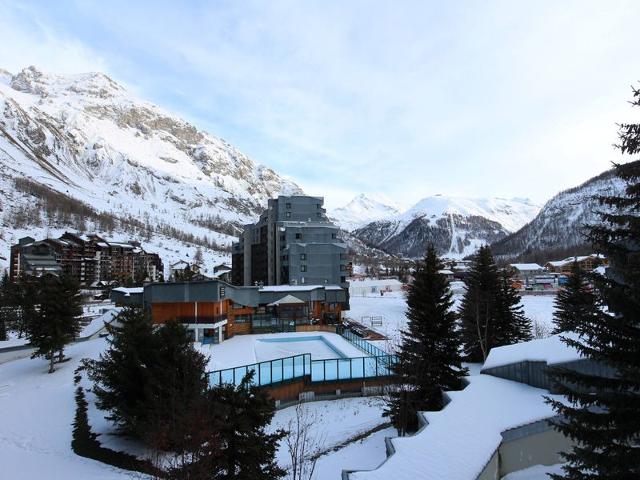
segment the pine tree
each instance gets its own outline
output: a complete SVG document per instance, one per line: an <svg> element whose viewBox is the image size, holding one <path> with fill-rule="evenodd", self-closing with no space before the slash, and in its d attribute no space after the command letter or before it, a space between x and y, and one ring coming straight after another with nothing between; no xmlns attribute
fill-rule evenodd
<svg viewBox="0 0 640 480"><path fill-rule="evenodd" d="M400 387L390 395L385 415L390 417L401 435L418 429L417 412L423 410L440 410L443 406L443 390L459 390L462 386L462 379L466 374L466 369L462 368L460 351L461 339L456 326L456 315L451 309L453 302L447 279L439 271L444 267L437 256L433 246L429 246L423 261L417 263L414 281L409 289L407 299L408 328L401 333L402 342L394 370L398 374Z"/></svg>
<svg viewBox="0 0 640 480"><path fill-rule="evenodd" d="M548 400L564 420L557 423L556 428L576 442L572 450L564 455L566 462L563 475L554 475L556 479L564 478L572 480L601 479L630 480L640 478L640 219L640 159L615 167L617 175L626 183L626 195L607 197L600 200L612 209L602 213L602 224L591 228L590 236L596 248L607 256L610 266L606 276L594 276L595 285L606 311L602 311L596 316L587 316L574 326L579 338L565 338L566 343L594 362L611 368L617 373L608 377L565 370L556 370L554 374L559 390L569 401L568 405L552 400ZM635 155L640 153L640 124L621 124L619 148L623 154ZM633 106L640 106L640 90L634 90Z"/></svg>
<svg viewBox="0 0 640 480"><path fill-rule="evenodd" d="M219 431L221 446L219 464L223 472L219 479L224 480L270 480L282 477L287 473L275 463L275 455L280 441L286 434L280 430L270 434L265 432L265 428L271 423L275 410L273 402L263 390L251 384L254 372L250 372L243 379L240 385L224 384L209 391L209 399L217 406Z"/></svg>
<svg viewBox="0 0 640 480"><path fill-rule="evenodd" d="M100 409L108 412L107 418L111 421L124 433L134 435L141 435L145 433L143 426L150 424L150 413L144 404L153 376L152 369L158 362L156 337L154 337L152 324L144 315L141 308L125 307L107 328L109 335L107 339L109 346L98 360L85 362L89 378L94 382L93 390L97 398L96 404Z"/></svg>
<svg viewBox="0 0 640 480"><path fill-rule="evenodd" d="M494 318L495 346L502 345L508 345L530 340L532 337L532 329L531 322L524 314L524 309L517 291L512 285L511 279L507 273L504 271L499 274L499 280L498 287L496 291L496 298Z"/></svg>
<svg viewBox="0 0 640 480"><path fill-rule="evenodd" d="M108 418L123 432L141 439L149 445L161 450L179 450L187 434L185 430L192 408L203 395L208 385L205 370L207 359L193 348L185 327L176 322L168 322L155 330L140 308L124 308L117 318L121 327L109 326L109 348L95 361L86 362L89 378L93 381L98 407L109 412Z"/></svg>
<svg viewBox="0 0 640 480"><path fill-rule="evenodd" d="M66 277L61 278L51 275L46 275L39 278L36 285L35 300L38 307L36 311L31 314L26 327L27 339L36 348L31 358L44 357L49 361L49 373L53 373L57 354L58 361L63 359L64 346L76 336L80 328L78 318L82 311L76 282Z"/></svg>
<svg viewBox="0 0 640 480"><path fill-rule="evenodd" d="M555 307L554 318L555 328L553 332L555 334L566 332L575 331L578 325L586 322L591 324L591 318L598 315L598 301L595 292L587 287L587 279L584 272L580 267L578 263L574 262L571 269L571 273L565 286L557 295L554 303Z"/></svg>
<svg viewBox="0 0 640 480"><path fill-rule="evenodd" d="M469 361L476 362L484 361L492 347L497 346L494 319L499 283L497 267L488 246L482 246L474 256L468 278L466 280L466 290L460 308L461 328L465 354Z"/></svg>

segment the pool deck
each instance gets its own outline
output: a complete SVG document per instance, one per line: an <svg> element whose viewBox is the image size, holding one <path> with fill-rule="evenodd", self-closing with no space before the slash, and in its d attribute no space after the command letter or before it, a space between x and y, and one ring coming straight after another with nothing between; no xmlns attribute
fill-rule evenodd
<svg viewBox="0 0 640 480"><path fill-rule="evenodd" d="M289 355L296 355L306 353L312 353L312 359L335 358L350 358L367 356L365 353L337 334L317 331L319 332L310 332L265 334L238 335L219 344L202 345L196 343L196 349L210 358L206 369L210 371L231 368L287 356L283 354L283 350L290 351ZM330 347L318 339L314 341L294 341L310 337L321 337L335 349L344 355L332 352ZM288 339L279 345L277 339ZM257 343L261 339L269 341ZM278 347L270 349L269 346Z"/></svg>

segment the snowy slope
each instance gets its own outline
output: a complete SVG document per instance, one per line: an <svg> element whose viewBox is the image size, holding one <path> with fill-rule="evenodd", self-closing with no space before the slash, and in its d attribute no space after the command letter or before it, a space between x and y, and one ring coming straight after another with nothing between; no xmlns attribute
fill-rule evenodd
<svg viewBox="0 0 640 480"><path fill-rule="evenodd" d="M527 199L505 199L497 198L477 199L437 195L425 198L403 213L386 219L373 222L353 232L355 236L367 243L378 247L391 253L412 257L421 256L429 243L433 243L441 255L453 258L461 258L471 254L481 245L494 242L523 226L537 214L540 208Z"/></svg>
<svg viewBox="0 0 640 480"><path fill-rule="evenodd" d="M366 194L360 194L352 199L349 203L342 207L333 210L329 212L329 216L344 230L351 231L374 221L384 219L395 216L401 213L402 207L392 200L381 194L372 195Z"/></svg>
<svg viewBox="0 0 640 480"><path fill-rule="evenodd" d="M226 142L205 132L152 104L139 99L104 74L98 73L62 76L44 73L32 66L14 75L0 70L0 213L3 219L0 234L0 256L7 256L8 234L16 227L14 220L18 212L33 205L32 195L16 186L16 179L27 179L86 203L99 212L108 212L121 218L132 218L151 226L165 225L227 246L236 226L254 220L269 198L282 193L302 193L300 188L268 168L257 164ZM40 218L46 226L65 227L49 218Z"/></svg>
<svg viewBox="0 0 640 480"><path fill-rule="evenodd" d="M494 254L506 257L515 257L532 252L541 252L566 249L582 246L588 243L585 237L585 226L601 222L598 212L604 209L597 200L599 196L619 195L624 193L625 185L611 170L603 173L574 188L559 193L545 204L539 213L532 221L516 232L492 245Z"/></svg>

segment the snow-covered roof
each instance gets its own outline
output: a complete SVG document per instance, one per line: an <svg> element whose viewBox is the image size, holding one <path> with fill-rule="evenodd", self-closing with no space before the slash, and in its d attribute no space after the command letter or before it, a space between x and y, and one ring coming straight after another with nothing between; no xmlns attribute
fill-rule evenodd
<svg viewBox="0 0 640 480"><path fill-rule="evenodd" d="M511 267L520 271L522 271L543 270L543 267L536 263L514 263L509 265L511 266Z"/></svg>
<svg viewBox="0 0 640 480"><path fill-rule="evenodd" d="M136 287L130 288L122 287L118 287L111 290L114 291L120 292L125 294L125 296L129 296L132 294L142 294L145 288L141 287Z"/></svg>
<svg viewBox="0 0 640 480"><path fill-rule="evenodd" d="M483 370L500 366L527 361L545 361L548 365L567 362L580 359L581 357L578 351L562 342L561 337L565 337L574 339L578 338L577 334L569 332L555 335L542 339L538 339L512 345L492 348L483 366Z"/></svg>
<svg viewBox="0 0 640 480"><path fill-rule="evenodd" d="M475 375L468 378L470 383L463 391L448 392L451 402L440 411L423 413L428 425L414 436L395 438L391 441L396 452L375 470L348 474L351 480L411 480L415 479L432 480L476 480L502 440L501 432L555 415L552 408L545 403L544 396L550 394L545 390L534 388L527 385L486 375Z"/></svg>
<svg viewBox="0 0 640 480"><path fill-rule="evenodd" d="M448 269L442 269L437 272L443 275L453 275L454 273L454 272Z"/></svg>
<svg viewBox="0 0 640 480"><path fill-rule="evenodd" d="M300 291L308 291L316 289L323 288L327 290L338 290L343 288L336 285L274 285L272 286L264 286L260 288L260 292L277 292Z"/></svg>
<svg viewBox="0 0 640 480"><path fill-rule="evenodd" d="M290 304L302 304L307 303L302 300L292 295L286 295L286 296L280 299L269 304L269 306L287 305Z"/></svg>

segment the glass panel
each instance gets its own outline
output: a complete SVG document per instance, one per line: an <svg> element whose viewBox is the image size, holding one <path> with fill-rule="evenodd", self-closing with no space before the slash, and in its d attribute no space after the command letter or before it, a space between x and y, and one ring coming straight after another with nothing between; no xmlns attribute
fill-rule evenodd
<svg viewBox="0 0 640 480"><path fill-rule="evenodd" d="M272 379L273 383L275 383L283 381L283 364L282 359L278 359L280 360L276 360L272 361L272 367L273 369L272 374Z"/></svg>
<svg viewBox="0 0 640 480"><path fill-rule="evenodd" d="M375 377L376 375L376 361L375 357L365 357L364 360L365 364L364 369L364 377L366 378Z"/></svg>
<svg viewBox="0 0 640 480"><path fill-rule="evenodd" d="M350 379L351 377L351 363L352 363L351 359L340 359L338 362L338 378L341 379Z"/></svg>
<svg viewBox="0 0 640 480"><path fill-rule="evenodd" d="M325 381L324 372L324 365L325 361L323 360L311 361L311 380L315 382L316 381Z"/></svg>
<svg viewBox="0 0 640 480"><path fill-rule="evenodd" d="M260 378L260 385L267 385L272 383L271 374L271 362L263 362L259 364Z"/></svg>
<svg viewBox="0 0 640 480"><path fill-rule="evenodd" d="M293 358L284 358L283 361L284 375L283 380L289 380L293 378L294 377L293 366Z"/></svg>
<svg viewBox="0 0 640 480"><path fill-rule="evenodd" d="M334 360L328 359L324 360L325 364L325 381L334 380L338 380L338 360L336 359Z"/></svg>

